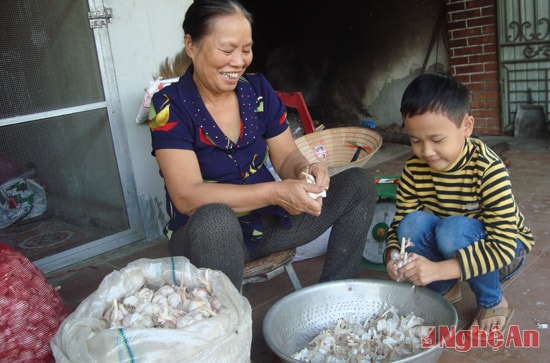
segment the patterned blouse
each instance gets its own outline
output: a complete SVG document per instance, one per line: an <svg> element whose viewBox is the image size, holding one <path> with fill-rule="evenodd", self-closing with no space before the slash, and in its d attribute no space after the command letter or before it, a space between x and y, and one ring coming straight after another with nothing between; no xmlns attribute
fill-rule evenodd
<svg viewBox="0 0 550 363"><path fill-rule="evenodd" d="M273 181L273 177L266 166L268 151L266 140L282 133L288 128L285 106L277 96L264 76L258 73L242 75L235 90L238 96L241 119L241 129L239 139L236 144L225 135L208 112L192 78L193 69L191 65L186 72L178 81L158 91L152 98L148 121L151 131L153 155L157 149L178 149L193 150L196 154L204 181L234 184L252 184ZM261 215L275 215L280 217L281 224L287 228L291 227L285 210L277 206L268 206L238 216L243 230L244 239L249 249L254 250L262 236ZM166 206L170 219L165 228L166 235L170 238L171 233L185 224L190 216L180 213L175 207L166 191Z"/></svg>

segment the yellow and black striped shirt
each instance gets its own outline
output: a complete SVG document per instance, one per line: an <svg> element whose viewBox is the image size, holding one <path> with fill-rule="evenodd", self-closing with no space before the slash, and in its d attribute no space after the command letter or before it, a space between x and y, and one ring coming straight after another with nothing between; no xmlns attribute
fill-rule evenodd
<svg viewBox="0 0 550 363"><path fill-rule="evenodd" d="M400 247L396 232L400 222L408 213L419 210L426 210L442 218L459 215L474 218L482 222L486 233L486 238L475 242L469 246L456 252L464 280L493 271L509 264L515 255L516 242L518 238L530 252L535 243L531 230L524 223L524 218L514 199L509 174L504 164L495 152L478 139L468 138L460 156L454 164L444 171L434 171L422 160L414 156L407 161L403 170L397 193L396 213L387 235L387 247Z"/></svg>

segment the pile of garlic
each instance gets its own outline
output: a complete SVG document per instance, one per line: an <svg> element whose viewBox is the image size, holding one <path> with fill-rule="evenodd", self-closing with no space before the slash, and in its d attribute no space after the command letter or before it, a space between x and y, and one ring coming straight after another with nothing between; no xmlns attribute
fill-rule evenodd
<svg viewBox="0 0 550 363"><path fill-rule="evenodd" d="M340 363L350 363L385 362L390 361L421 352L424 320L413 313L405 315L399 315L397 307L393 306L384 312L373 317L368 318L362 323L344 319L339 319L337 323L329 328L323 330L309 342L306 347L293 354L292 358L299 361L319 363L323 362Z"/></svg>
<svg viewBox="0 0 550 363"><path fill-rule="evenodd" d="M157 288L145 286L135 293L124 297L118 300L114 299L112 305L104 312L103 319L110 328L183 328L197 321L207 319L218 314L224 307L218 296L213 294L211 281L207 269L204 278L198 278L202 286L184 286L182 276L180 286L167 284Z"/></svg>

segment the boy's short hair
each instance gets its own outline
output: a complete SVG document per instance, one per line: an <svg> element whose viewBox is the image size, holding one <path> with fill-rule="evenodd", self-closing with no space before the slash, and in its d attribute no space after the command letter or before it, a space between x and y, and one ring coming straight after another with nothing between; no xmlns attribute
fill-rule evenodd
<svg viewBox="0 0 550 363"><path fill-rule="evenodd" d="M466 115L470 114L469 95L469 91L458 81L448 74L442 73L427 73L416 77L406 88L402 97L401 106L400 111L403 119L430 112L437 113L442 113L459 127Z"/></svg>

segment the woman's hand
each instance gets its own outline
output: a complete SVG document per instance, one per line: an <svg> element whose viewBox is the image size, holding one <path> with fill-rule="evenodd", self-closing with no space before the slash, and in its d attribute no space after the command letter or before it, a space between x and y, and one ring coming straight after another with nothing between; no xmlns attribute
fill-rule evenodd
<svg viewBox="0 0 550 363"><path fill-rule="evenodd" d="M399 254L399 249L395 248L390 248L384 253L389 257L385 257L388 262L386 264L386 269L390 277L391 278L396 281L403 281L398 278L400 277L398 271L397 264L399 260L397 259L393 259L391 258L392 252L397 252L395 253Z"/></svg>
<svg viewBox="0 0 550 363"><path fill-rule="evenodd" d="M328 190L330 183L330 177L327 166L323 163L313 163L308 165L306 172L313 176L315 179L315 184L322 186L324 190Z"/></svg>
<svg viewBox="0 0 550 363"><path fill-rule="evenodd" d="M313 198L308 193L318 194L325 190L324 187L318 184L308 184L305 179L298 180L294 179L286 179L275 184L276 190L276 204L286 210L289 214L294 215L306 213L316 216L321 215L323 197Z"/></svg>

